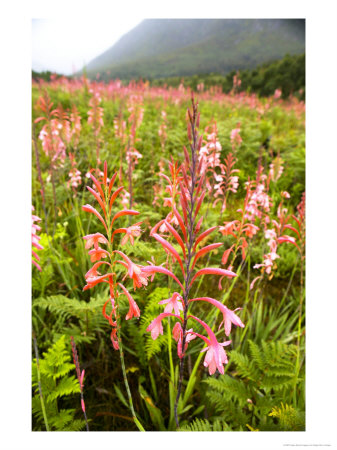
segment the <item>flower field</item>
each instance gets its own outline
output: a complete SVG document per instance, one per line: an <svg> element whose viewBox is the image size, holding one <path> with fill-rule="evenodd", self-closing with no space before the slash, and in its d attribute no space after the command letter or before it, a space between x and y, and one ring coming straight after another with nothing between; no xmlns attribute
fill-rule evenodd
<svg viewBox="0 0 337 450"><path fill-rule="evenodd" d="M178 88L150 86L148 82L134 81L125 86L119 80L107 82L52 77L50 82L34 81L32 89L32 388L32 430L72 431L305 431L305 104L294 96L284 100L279 89L270 97L259 98L254 94L239 92L240 78L234 76L232 92L225 94L216 86L207 90L200 83L195 93L181 83Z"/></svg>

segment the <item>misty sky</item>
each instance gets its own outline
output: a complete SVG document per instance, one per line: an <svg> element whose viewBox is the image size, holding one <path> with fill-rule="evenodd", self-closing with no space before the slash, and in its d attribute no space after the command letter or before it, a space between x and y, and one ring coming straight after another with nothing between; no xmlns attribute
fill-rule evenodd
<svg viewBox="0 0 337 450"><path fill-rule="evenodd" d="M78 70L82 69L83 66L112 46L119 38L140 23L144 19L124 16L112 18L109 14L109 19L105 20L101 18L98 20L82 19L76 22L72 19L32 19L32 69L39 71L48 70L69 75Z"/></svg>

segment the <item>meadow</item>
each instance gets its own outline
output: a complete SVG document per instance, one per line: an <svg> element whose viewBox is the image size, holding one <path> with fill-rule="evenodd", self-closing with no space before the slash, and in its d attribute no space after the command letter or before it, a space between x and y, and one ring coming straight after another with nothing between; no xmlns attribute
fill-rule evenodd
<svg viewBox="0 0 337 450"><path fill-rule="evenodd" d="M227 94L214 85L207 90L201 82L194 93L182 83L177 87L150 86L148 82L132 81L126 85L118 80L107 82L52 77L51 81L33 81L32 96L32 430L58 431L305 431L305 103L293 96L283 100L281 90L266 98L239 90L241 80L234 75L232 90Z"/></svg>

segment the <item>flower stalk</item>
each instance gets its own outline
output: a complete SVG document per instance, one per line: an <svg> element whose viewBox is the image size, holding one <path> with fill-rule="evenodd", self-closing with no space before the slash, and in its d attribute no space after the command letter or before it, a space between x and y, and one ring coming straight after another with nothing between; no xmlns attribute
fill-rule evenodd
<svg viewBox="0 0 337 450"><path fill-rule="evenodd" d="M90 289L100 283L107 283L109 287L109 299L103 304L102 314L112 327L111 336L112 345L115 350L119 350L124 383L128 397L130 410L135 424L140 431L145 431L143 427L136 416L133 404L132 397L126 373L121 332L121 319L119 309L119 295L126 295L130 308L125 320L141 316L138 306L125 286L117 280L117 276L115 272L115 265L119 264L128 270L123 279L128 277L133 280L134 289L147 285L147 275L143 273L142 266L134 264L123 252L114 249L114 241L117 234L124 233L126 237L122 238L121 246L129 238L132 244L134 236L139 236L141 230L138 224L125 228L114 229L113 225L120 217L138 215L138 211L130 210L122 210L115 213L112 208L115 200L124 188L119 186L113 193L113 186L117 176L117 171L109 181L107 174L107 164L105 161L102 179L97 179L90 173L94 188L87 187L101 208L102 214L88 204L81 207L84 211L94 214L99 220L103 226L106 234L98 233L88 235L83 237L86 242L85 246L94 264L85 276L87 283L83 290ZM106 245L109 250L101 249L100 244ZM102 275L98 270L107 269L106 273ZM108 304L111 304L111 313L107 313Z"/></svg>
<svg viewBox="0 0 337 450"><path fill-rule="evenodd" d="M197 317L190 315L190 309L192 302L203 299L219 309L220 302L209 297L191 299L190 294L193 284L204 275L215 275L232 278L237 275L232 271L214 267L198 268L200 258L223 245L219 242L199 248L203 240L218 227L213 227L201 233L203 217L197 218L207 191L204 186L206 174L202 169L204 167L203 158L199 156L203 138L198 134L200 115L192 93L192 109L187 111L187 130L189 142L190 152L184 147L185 162L179 167L177 163L169 163L171 179L165 175L161 174L169 183L166 189L170 194L170 198L165 198L165 203L171 207L171 211L166 218L155 225L149 234L158 241L172 260L177 262L182 274L178 275L164 267L152 265L142 268L147 275L154 275L158 273L166 274L176 282L182 293L174 292L171 298L158 302L165 305L165 310L148 325L147 331L151 331L152 338L156 339L159 334L163 334L162 320L168 316L178 319L172 330L173 337L177 342L177 352L180 359L176 398L174 406L174 416L177 428L179 426L178 407L182 389L185 358L187 347L190 341L198 337L207 343L204 365L212 375L217 368L220 373L224 373L223 364L227 364L228 360L223 346L230 345L230 340L219 344L213 331L207 324ZM207 332L208 338L187 328L188 320L193 320ZM161 235L166 232L172 235L183 255L180 255L177 249ZM236 325L244 326L237 316L231 311L227 309L226 314L239 320L230 321ZM223 317L227 334L229 323ZM180 197L178 202L175 197ZM177 210L181 207L181 213Z"/></svg>

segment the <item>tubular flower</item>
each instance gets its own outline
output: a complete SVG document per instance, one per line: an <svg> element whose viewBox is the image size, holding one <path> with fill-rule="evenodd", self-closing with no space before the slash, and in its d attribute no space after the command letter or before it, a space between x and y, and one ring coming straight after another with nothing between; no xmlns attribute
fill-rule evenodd
<svg viewBox="0 0 337 450"><path fill-rule="evenodd" d="M201 324L205 329L209 337L208 338L195 332L194 334L203 340L208 346L200 352L207 352L205 357L204 364L205 367L208 367L209 373L211 375L215 374L216 368L222 374L224 374L224 369L223 365L228 363L227 355L223 347L231 344L231 341L226 341L222 343L218 342L214 333L208 325L204 322L198 318L194 316L189 316Z"/></svg>
<svg viewBox="0 0 337 450"><path fill-rule="evenodd" d="M227 341L223 343L209 343L208 347L201 352L207 351L204 362L204 366L208 368L210 376L214 374L217 368L221 374L224 374L224 369L223 364L227 364L228 362L227 354L223 348L223 346L227 346L230 345L231 341Z"/></svg>
<svg viewBox="0 0 337 450"><path fill-rule="evenodd" d="M166 305L164 311L165 313L169 313L173 310L176 315L179 315L179 311L183 311L183 307L181 302L182 298L180 294L176 292L174 292L171 298L160 301L159 304L164 304Z"/></svg>
<svg viewBox="0 0 337 450"><path fill-rule="evenodd" d="M126 320L128 320L134 317L140 317L140 312L139 308L137 304L126 288L120 283L118 283L120 287L121 287L129 302L129 310L127 315L126 316Z"/></svg>
<svg viewBox="0 0 337 450"><path fill-rule="evenodd" d="M177 349L178 357L181 359L184 355L187 349L188 345L188 343L192 340L196 338L196 336L192 328L188 330L186 330L185 335L185 343L184 352L182 349L183 331L179 321L177 322L174 327L172 331L173 338L177 341Z"/></svg>
<svg viewBox="0 0 337 450"><path fill-rule="evenodd" d="M125 233L125 236L122 238L121 243L122 247L124 245L130 240L131 245L134 245L134 237L136 237L140 236L142 229L141 231L140 224L143 222L139 222L127 228L120 228L116 230L115 230L113 234L121 233Z"/></svg>
<svg viewBox="0 0 337 450"><path fill-rule="evenodd" d="M92 262L98 261L102 258L106 258L109 256L109 252L103 249L99 248L95 249L93 249L88 252L88 253L90 256L91 263Z"/></svg>
<svg viewBox="0 0 337 450"><path fill-rule="evenodd" d="M224 305L218 301L212 298L208 297L200 297L188 300L191 302L196 301L205 301L215 306L222 312L223 316L223 321L220 323L219 330L223 324L224 325L226 337L230 335L231 329L232 324L237 325L235 326L245 327L241 320L234 312L243 308L237 308L233 311L228 308Z"/></svg>
<svg viewBox="0 0 337 450"><path fill-rule="evenodd" d="M83 239L86 240L85 247L85 249L88 249L92 247L93 245L96 250L98 249L98 245L99 243L108 244L108 241L105 236L100 233L94 233L96 234L92 234L84 236Z"/></svg>
<svg viewBox="0 0 337 450"><path fill-rule="evenodd" d="M170 313L164 313L166 312L159 314L150 324L147 328L146 331L151 332L151 336L154 341L158 338L159 334L163 335L163 330L162 321L164 317L171 316L176 317L180 320L182 319L178 316L174 314Z"/></svg>
<svg viewBox="0 0 337 450"><path fill-rule="evenodd" d="M119 261L121 260L115 261L121 264L125 267L126 267L128 271L128 276L133 280L133 284L135 290L137 286L139 289L142 285L147 286L148 282L147 280L148 274L143 272L143 266L133 263L123 252L119 251L116 250L115 253L117 253L123 257L124 261Z"/></svg>

